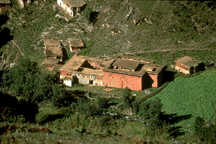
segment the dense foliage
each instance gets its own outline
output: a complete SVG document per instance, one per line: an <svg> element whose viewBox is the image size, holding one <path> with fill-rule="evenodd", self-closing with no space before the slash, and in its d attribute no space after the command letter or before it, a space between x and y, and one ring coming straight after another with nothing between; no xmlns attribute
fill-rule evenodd
<svg viewBox="0 0 216 144"><path fill-rule="evenodd" d="M123 90L122 94L122 98L123 106L124 108L128 108L132 106L132 103L135 99L136 98L132 96L131 91L131 90L127 88Z"/></svg>
<svg viewBox="0 0 216 144"><path fill-rule="evenodd" d="M201 140L206 142L207 143L215 143L216 141L216 125L211 123L206 123L204 119L199 117L196 117L194 125L195 132L195 136L196 134Z"/></svg>
<svg viewBox="0 0 216 144"><path fill-rule="evenodd" d="M82 98L80 98L78 99L76 105L75 103L75 108L77 112L81 114L85 114L87 116L100 115L101 113L101 109L94 103L93 103L88 99L84 97Z"/></svg>
<svg viewBox="0 0 216 144"><path fill-rule="evenodd" d="M38 102L62 95L62 91L60 87L55 85L54 83L55 79L52 76L44 74L40 72L40 69L35 62L33 62L28 59L20 59L18 63L8 71L3 74L3 81L2 85L5 92L7 91L13 94L14 95L21 95L25 100L33 102Z"/></svg>
<svg viewBox="0 0 216 144"><path fill-rule="evenodd" d="M0 98L0 114L1 112L0 118L0 122L12 122L10 123L18 122L22 123L23 122L35 122L35 117L38 112L38 105L29 101L26 101L22 99L17 100L19 99L15 98L17 97L11 96L7 94L0 93L1 97Z"/></svg>
<svg viewBox="0 0 216 144"><path fill-rule="evenodd" d="M192 126L195 121L195 117L199 116L206 120L216 120L214 116L216 112L215 102L216 102L215 96L216 90L215 88L216 84L216 71L212 70L214 71L208 71L193 77L185 78L180 78L182 77L177 78L158 94L154 97L148 100L152 100L156 98L160 98L163 105L162 110L169 114L173 113L177 113L179 116L183 115L192 114L191 118L187 120L184 120L177 124L177 125L181 125L184 129L186 131L194 131L194 128Z"/></svg>
<svg viewBox="0 0 216 144"><path fill-rule="evenodd" d="M103 98L99 97L97 100L98 107L101 108L108 108L108 101L110 101L106 98L102 97Z"/></svg>
<svg viewBox="0 0 216 144"><path fill-rule="evenodd" d="M157 100L150 101L146 101L140 104L139 107L139 113L140 117L147 121L151 126L155 127L153 126L160 126L161 122L160 118L161 114L162 103L161 102L159 99L155 99Z"/></svg>

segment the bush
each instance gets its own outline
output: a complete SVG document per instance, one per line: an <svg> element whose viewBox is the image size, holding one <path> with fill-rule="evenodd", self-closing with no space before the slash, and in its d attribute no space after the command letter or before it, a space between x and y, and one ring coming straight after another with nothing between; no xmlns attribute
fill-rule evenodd
<svg viewBox="0 0 216 144"><path fill-rule="evenodd" d="M151 125L154 126L160 126L161 122L160 117L162 113L161 112L162 104L160 100L158 99L157 99L153 101L146 101L140 104L139 109L139 115Z"/></svg>
<svg viewBox="0 0 216 144"><path fill-rule="evenodd" d="M123 90L122 96L123 106L124 108L128 108L132 106L132 103L134 100L136 98L131 95L131 90L127 88Z"/></svg>
<svg viewBox="0 0 216 144"><path fill-rule="evenodd" d="M200 136L204 135L203 134L203 133L204 119L199 117L196 117L194 125L195 133L195 135Z"/></svg>
<svg viewBox="0 0 216 144"><path fill-rule="evenodd" d="M84 9L82 14L89 22L90 24L90 15L92 11L92 10L88 4L85 9Z"/></svg>
<svg viewBox="0 0 216 144"><path fill-rule="evenodd" d="M81 114L85 114L87 116L100 115L101 113L101 112L100 108L95 105L96 104L91 104L90 100L86 98L79 98L77 101L76 107L76 111Z"/></svg>
<svg viewBox="0 0 216 144"><path fill-rule="evenodd" d="M209 143L212 144L216 142L216 125L211 125L208 127L204 128L203 133L204 134L203 139L205 143Z"/></svg>
<svg viewBox="0 0 216 144"><path fill-rule="evenodd" d="M108 99L106 98L98 98L97 100L97 104L99 108L108 108Z"/></svg>
<svg viewBox="0 0 216 144"><path fill-rule="evenodd" d="M55 113L48 113L50 112L46 113L41 113L37 114L35 120L36 118L36 122L40 124L44 124L48 122L53 121L57 119L62 119L64 117L68 117L73 114L74 114L75 111L70 108L66 107L65 107L58 109L58 111L53 112Z"/></svg>
<svg viewBox="0 0 216 144"><path fill-rule="evenodd" d="M196 117L194 125L195 131L195 135L197 135L202 140L206 143L215 143L216 141L216 125L208 124L208 126L204 126L206 125L204 119L199 117Z"/></svg>
<svg viewBox="0 0 216 144"><path fill-rule="evenodd" d="M3 80L2 84L4 89L8 89L13 95L20 95L27 101L31 101L32 103L41 102L41 101L50 99L54 96L55 97L61 95L63 95L62 91L60 87L56 85L54 85L55 79L55 77L40 72L40 68L36 65L38 64L29 60L30 59L22 58L24 59L19 59L18 64L13 67L10 71L7 71L3 73Z"/></svg>
<svg viewBox="0 0 216 144"><path fill-rule="evenodd" d="M133 101L132 104L132 109L133 113L138 114L139 110L139 102L137 101Z"/></svg>
<svg viewBox="0 0 216 144"><path fill-rule="evenodd" d="M74 97L69 93L65 92L64 89L58 86L54 86L53 89L52 105L59 108L64 107L68 107L72 104L71 103L75 101Z"/></svg>

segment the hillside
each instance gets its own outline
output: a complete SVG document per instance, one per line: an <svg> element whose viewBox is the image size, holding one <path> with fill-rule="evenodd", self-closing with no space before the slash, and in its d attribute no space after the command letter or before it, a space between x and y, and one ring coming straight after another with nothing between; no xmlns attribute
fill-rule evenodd
<svg viewBox="0 0 216 144"><path fill-rule="evenodd" d="M215 90L216 82L216 71L214 70L212 71L208 71L193 77L186 78L180 77L177 78L172 82L163 90L158 94L152 98L148 99L151 100L157 98L161 99L163 106L162 108L165 113L172 114L176 113L179 116L188 115L192 115L192 117L186 120L183 120L176 125L184 127L182 128L187 132L193 130L194 132L193 125L196 117L198 116L203 118L206 120L211 120L216 121L215 112L216 114L216 107L215 105L216 101L215 97L216 89Z"/></svg>
<svg viewBox="0 0 216 144"><path fill-rule="evenodd" d="M124 89L112 88L110 92L105 92L103 87L90 86L77 84L70 88L59 87L59 85L54 85L55 80L44 73L45 70L38 67L31 70L27 70L31 67L25 64L23 69L20 64L17 66L18 70L13 71L14 65L20 57L25 57L27 61L35 66L45 59L43 52L44 40L47 39L60 40L64 48L64 53L68 59L74 55L69 50L68 38L82 38L86 48L78 54L98 57L107 56L111 57L117 54L123 54L154 59L157 64L163 64L167 66L173 64L175 60L183 56L187 55L202 61L207 65L216 63L216 53L215 49L216 43L216 19L215 15L216 11L216 3L212 1L153 1L131 0L83 0L88 4L79 16L71 18L57 5L56 0L35 1L29 6L23 9L19 8L16 0L12 0L14 5L0 16L0 46L2 55L0 61L1 75L4 74L1 79L0 89L6 91L20 90L12 96L6 95L9 99L15 99L18 106L12 104L10 100L6 99L6 107L0 107L3 114L0 118L1 125L0 130L0 135L3 134L2 140L9 143L21 142L26 143L36 142L41 143L107 143L113 141L110 143L178 143L178 139L181 135L177 132L176 137L172 137L173 129L178 131L178 127L170 126L154 130L139 121L140 115L133 111L134 106L138 108L140 103L152 96L149 100L157 98L161 99L163 106L162 110L166 114L174 114L174 117L180 122L175 125L182 126L182 131L193 131L193 122L198 115L206 120L216 120L214 116L216 111L215 102L215 98L216 72L214 68L208 71L189 76L179 76L172 70L166 73L166 82L161 88L151 88L146 91L141 91L128 93L128 95L137 96L130 99L131 104L128 107L124 106ZM199 136L192 135L185 133L183 139L180 143L201 143ZM31 104L21 98L27 95L31 98L38 97L38 102L34 105L35 113L30 114L25 109L32 109ZM38 74L32 75L31 72L37 70ZM110 112L110 115L105 115L101 112ZM77 97L90 98L77 100ZM35 120L35 122L29 123L29 119ZM134 117L136 120L130 119L129 115ZM7 71L8 66L13 70ZM24 77L22 80L15 78ZM118 115L124 115L124 119ZM16 79L13 83L12 77ZM106 98L101 100L101 96ZM172 81L172 78L178 77ZM101 105L105 107L98 108Z"/></svg>
<svg viewBox="0 0 216 144"><path fill-rule="evenodd" d="M43 56L40 52L34 50L40 50L43 46L43 40L48 38L60 40L66 49L69 59L72 55L68 48L68 38L81 38L84 42L87 48L81 54L93 56L102 56L106 55L111 56L115 54L130 54L135 55L139 52L138 56L153 58L164 64L172 64L173 60L184 55L188 55L204 61L210 60L215 62L215 47L216 41L215 37L216 21L214 15L216 11L216 7L215 2L176 2L125 0L121 0L117 1L113 0L108 1L104 0L94 0L90 1L86 0L87 6L80 16L71 19L57 6L56 1L39 1L24 9L19 9L15 4L6 15L10 18L2 27L10 29L10 33L18 46L21 47L21 51L35 61L40 62ZM13 43L8 43L2 47L2 51L7 51L7 55L11 54L11 49L20 52ZM56 14L64 17L70 21L66 22L64 18L56 18ZM158 53L162 50L169 50L164 52ZM155 51L157 55L155 58Z"/></svg>

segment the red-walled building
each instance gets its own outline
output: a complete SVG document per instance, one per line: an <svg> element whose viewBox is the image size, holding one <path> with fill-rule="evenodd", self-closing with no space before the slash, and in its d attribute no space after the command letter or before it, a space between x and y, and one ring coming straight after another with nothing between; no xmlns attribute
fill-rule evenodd
<svg viewBox="0 0 216 144"><path fill-rule="evenodd" d="M158 65L154 64L154 61L149 59L138 58L134 57L118 56L110 65L106 66L103 70L103 86L113 87L120 88L128 88L132 90L140 91L147 88L152 87L159 87L162 83L162 77L165 65Z"/></svg>
<svg viewBox="0 0 216 144"><path fill-rule="evenodd" d="M70 59L67 63L60 68L60 79L62 79L65 85L72 86L75 77L79 83L86 84L119 88L128 88L132 90L141 91L144 89L151 87L159 87L162 83L162 77L165 65L160 65L154 64L154 60L148 59L140 58L125 56L117 56L113 59L102 59L98 58L76 55Z"/></svg>
<svg viewBox="0 0 216 144"><path fill-rule="evenodd" d="M185 74L192 74L198 71L199 70L204 68L204 66L203 62L200 61L196 59L192 58L188 56L185 56L175 61L175 68L176 70Z"/></svg>
<svg viewBox="0 0 216 144"><path fill-rule="evenodd" d="M11 1L9 0L0 0L0 13L2 13L2 11L3 11L9 7L11 6Z"/></svg>
<svg viewBox="0 0 216 144"><path fill-rule="evenodd" d="M110 59L102 59L98 58L90 57L79 55L75 55L60 68L60 79L62 79L64 84L68 86L72 86L74 83L78 82L82 84L86 84L93 85L102 86L103 84L103 69L105 64L109 64L111 62Z"/></svg>

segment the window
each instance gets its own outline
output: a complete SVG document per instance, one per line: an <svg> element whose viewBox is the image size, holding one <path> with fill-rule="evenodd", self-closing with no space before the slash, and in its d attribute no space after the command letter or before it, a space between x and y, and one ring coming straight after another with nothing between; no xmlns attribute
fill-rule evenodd
<svg viewBox="0 0 216 144"><path fill-rule="evenodd" d="M96 77L94 75L90 75L90 79L94 79Z"/></svg>

